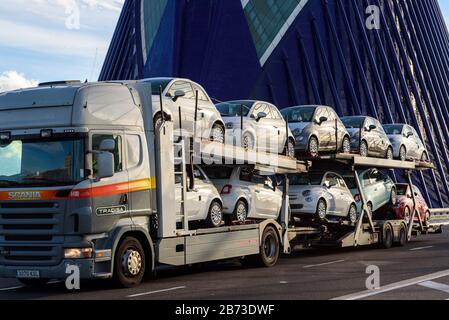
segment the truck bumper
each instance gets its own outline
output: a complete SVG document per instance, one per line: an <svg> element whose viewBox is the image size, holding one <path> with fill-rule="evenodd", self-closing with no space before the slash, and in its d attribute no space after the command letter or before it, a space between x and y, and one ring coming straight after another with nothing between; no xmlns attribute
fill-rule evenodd
<svg viewBox="0 0 449 320"><path fill-rule="evenodd" d="M80 273L80 279L87 279L108 278L110 275L103 273L95 273L95 263L94 259L81 259L79 260L63 260L59 265L55 266L0 266L0 278L17 278L18 271L39 271L39 277L43 279L48 279L63 280L70 276L70 272L66 273L69 266L78 266Z"/></svg>

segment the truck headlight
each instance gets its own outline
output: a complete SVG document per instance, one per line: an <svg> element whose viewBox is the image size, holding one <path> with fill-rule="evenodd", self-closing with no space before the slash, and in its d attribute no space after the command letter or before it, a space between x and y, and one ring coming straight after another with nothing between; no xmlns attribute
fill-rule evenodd
<svg viewBox="0 0 449 320"><path fill-rule="evenodd" d="M92 258L93 254L93 249L91 248L66 248L68 249L64 249L64 253L65 259L87 259Z"/></svg>

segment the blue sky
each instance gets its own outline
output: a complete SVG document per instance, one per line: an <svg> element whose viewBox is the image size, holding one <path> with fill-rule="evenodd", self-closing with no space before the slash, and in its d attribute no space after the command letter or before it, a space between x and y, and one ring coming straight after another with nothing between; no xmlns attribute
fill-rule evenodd
<svg viewBox="0 0 449 320"><path fill-rule="evenodd" d="M96 80L100 71L124 0L0 0L0 92L21 87L32 86L39 82L63 79ZM445 17L449 22L449 0L440 0Z"/></svg>

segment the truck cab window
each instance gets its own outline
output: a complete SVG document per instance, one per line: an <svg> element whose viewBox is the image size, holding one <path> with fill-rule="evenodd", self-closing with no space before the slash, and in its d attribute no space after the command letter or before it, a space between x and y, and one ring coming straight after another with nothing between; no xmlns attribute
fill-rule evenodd
<svg viewBox="0 0 449 320"><path fill-rule="evenodd" d="M123 166L122 143L122 137L117 135L101 135L93 135L92 140L92 146L94 151L98 151L103 140L111 139L115 140L115 149L114 151L115 173L122 172L123 170ZM92 161L93 165L94 177L98 171L96 158L94 155Z"/></svg>
<svg viewBox="0 0 449 320"><path fill-rule="evenodd" d="M127 135L126 137L127 151L127 168L129 169L134 168L138 166L141 160L141 158L142 150L140 137L137 135Z"/></svg>

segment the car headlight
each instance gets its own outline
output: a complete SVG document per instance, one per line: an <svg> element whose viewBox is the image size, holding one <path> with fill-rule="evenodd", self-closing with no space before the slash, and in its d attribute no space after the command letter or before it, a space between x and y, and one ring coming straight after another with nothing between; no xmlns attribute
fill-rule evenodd
<svg viewBox="0 0 449 320"><path fill-rule="evenodd" d="M233 129L234 128L234 124L232 123L227 123L226 126L227 129Z"/></svg>
<svg viewBox="0 0 449 320"><path fill-rule="evenodd" d="M292 131L294 132L292 132L294 136L300 136L302 134L302 130L298 128L294 130Z"/></svg>
<svg viewBox="0 0 449 320"><path fill-rule="evenodd" d="M311 197L309 197L305 199L307 201L305 202L312 203L313 202L313 198Z"/></svg>
<svg viewBox="0 0 449 320"><path fill-rule="evenodd" d="M93 249L91 248L67 248L65 249L64 250L64 255L65 259L87 259L92 258L93 254Z"/></svg>
<svg viewBox="0 0 449 320"><path fill-rule="evenodd" d="M309 190L307 190L302 193L303 197L310 197L311 193L311 191Z"/></svg>

